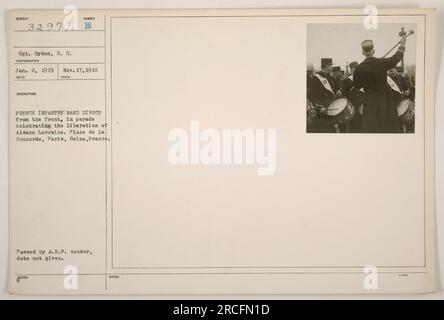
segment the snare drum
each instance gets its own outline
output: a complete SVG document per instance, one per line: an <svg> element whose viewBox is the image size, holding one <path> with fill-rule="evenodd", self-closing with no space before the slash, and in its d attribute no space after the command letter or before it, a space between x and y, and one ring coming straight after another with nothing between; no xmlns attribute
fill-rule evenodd
<svg viewBox="0 0 444 320"><path fill-rule="evenodd" d="M332 119L334 123L339 124L345 124L351 121L354 116L356 112L355 109L348 99L344 97L339 97L331 102L327 109L327 113Z"/></svg>
<svg viewBox="0 0 444 320"><path fill-rule="evenodd" d="M403 124L409 125L413 123L415 119L415 106L414 102L409 99L403 99L397 106L397 111L398 117Z"/></svg>

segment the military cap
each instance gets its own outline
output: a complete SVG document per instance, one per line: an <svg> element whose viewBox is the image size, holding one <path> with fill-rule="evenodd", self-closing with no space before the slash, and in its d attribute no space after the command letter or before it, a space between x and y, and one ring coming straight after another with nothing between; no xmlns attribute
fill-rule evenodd
<svg viewBox="0 0 444 320"><path fill-rule="evenodd" d="M365 40L361 42L361 46L363 51L365 52L369 52L374 49L374 44L372 40Z"/></svg>
<svg viewBox="0 0 444 320"><path fill-rule="evenodd" d="M324 66L332 64L333 62L332 58L321 58L321 66Z"/></svg>

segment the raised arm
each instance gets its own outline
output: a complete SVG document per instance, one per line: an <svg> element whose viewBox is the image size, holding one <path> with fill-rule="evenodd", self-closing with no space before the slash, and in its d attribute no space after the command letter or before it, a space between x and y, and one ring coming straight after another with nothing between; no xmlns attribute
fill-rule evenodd
<svg viewBox="0 0 444 320"><path fill-rule="evenodd" d="M390 69L395 67L402 59L405 51L406 37L404 36L401 40L397 52L392 56L388 58L383 58L385 69L387 71Z"/></svg>

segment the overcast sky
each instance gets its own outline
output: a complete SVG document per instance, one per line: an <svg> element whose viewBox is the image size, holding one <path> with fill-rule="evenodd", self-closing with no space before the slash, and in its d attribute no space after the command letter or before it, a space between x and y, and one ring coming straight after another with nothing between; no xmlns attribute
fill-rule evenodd
<svg viewBox="0 0 444 320"><path fill-rule="evenodd" d="M307 29L307 62L313 64L316 70L320 70L320 60L325 57L332 58L334 64L341 66L341 69L345 70L345 63L353 61L361 62L364 58L360 45L363 40L370 39L374 41L376 57L382 57L400 38L398 34L403 26L405 31L414 30L415 33L407 38L407 47L404 60L406 66L416 64L416 25L412 24L384 24L380 23L377 30L365 30L362 24L308 24ZM389 56L395 53L395 49Z"/></svg>

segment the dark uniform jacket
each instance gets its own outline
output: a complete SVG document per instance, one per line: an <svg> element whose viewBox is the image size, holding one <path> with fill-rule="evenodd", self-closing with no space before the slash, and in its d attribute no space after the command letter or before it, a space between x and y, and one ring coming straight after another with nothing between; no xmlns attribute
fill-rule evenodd
<svg viewBox="0 0 444 320"><path fill-rule="evenodd" d="M314 76L311 83L311 100L313 103L327 107L331 101L334 96L334 94L330 91L325 88L321 81L318 77ZM327 73L320 71L317 73L328 81L331 88L333 91L334 85L333 80L331 76Z"/></svg>
<svg viewBox="0 0 444 320"><path fill-rule="evenodd" d="M342 89L343 82L342 79L337 77L333 77L332 80L333 78L333 90L335 93L339 90L343 90Z"/></svg>
<svg viewBox="0 0 444 320"><path fill-rule="evenodd" d="M342 87L342 95L348 98L354 107L358 107L363 103L365 94L360 90L355 88L353 83L352 76L350 76L343 80Z"/></svg>
<svg viewBox="0 0 444 320"><path fill-rule="evenodd" d="M414 101L414 88L412 84L407 76L398 75L393 79L397 84L400 89L404 94L406 98L408 98L413 101ZM409 92L409 94L406 94L407 89Z"/></svg>
<svg viewBox="0 0 444 320"><path fill-rule="evenodd" d="M342 93L344 96L348 96L353 87L353 82L351 78L349 77L348 77L344 79L342 85Z"/></svg>
<svg viewBox="0 0 444 320"><path fill-rule="evenodd" d="M312 88L312 84L314 76L314 74L310 74L308 72L306 77L307 95L307 99L311 102L313 103L312 98L313 100Z"/></svg>
<svg viewBox="0 0 444 320"><path fill-rule="evenodd" d="M334 96L333 92L325 88L320 79L316 76L310 79L309 92L309 99L318 109L320 112L320 106L327 108ZM334 132L334 128L332 123L328 116L324 114L319 113L317 121L313 121L308 129L308 132ZM333 91L333 80L331 76L327 73L321 71L317 73L323 78L326 79L328 83Z"/></svg>
<svg viewBox="0 0 444 320"><path fill-rule="evenodd" d="M360 133L362 125L362 117L360 113L360 108L363 103L365 95L362 91L355 88L353 82L353 76L349 76L343 80L342 87L342 95L346 97L351 103L355 109L355 114L350 122L349 129L351 133Z"/></svg>
<svg viewBox="0 0 444 320"><path fill-rule="evenodd" d="M390 87L387 83L387 71L395 66L403 57L403 48L400 48L392 57L386 58L382 58L368 57L360 64L355 69L353 82L356 89L363 88L366 94L363 105L364 105L362 123L362 132L375 133L393 133L400 132L399 124L397 116L396 106L390 98Z"/></svg>
<svg viewBox="0 0 444 320"><path fill-rule="evenodd" d="M397 105L401 100L403 96L403 94L402 83L399 82L399 78L397 77L390 76L390 77L397 86L399 90L399 91L391 89L389 92L390 92L391 98L394 102Z"/></svg>

